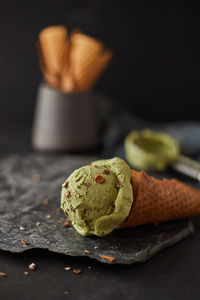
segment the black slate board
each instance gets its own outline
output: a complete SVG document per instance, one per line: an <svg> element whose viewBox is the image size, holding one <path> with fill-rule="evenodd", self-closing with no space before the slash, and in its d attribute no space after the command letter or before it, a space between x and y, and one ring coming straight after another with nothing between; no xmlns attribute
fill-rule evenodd
<svg viewBox="0 0 200 300"><path fill-rule="evenodd" d="M72 227L61 227L65 219L63 212L59 210L61 185L65 178L75 169L96 159L95 157L90 157L74 155L68 156L50 156L34 154L22 156L14 155L1 157L0 162L0 250L6 250L12 252L22 252L29 249L36 248L43 248L51 251L74 256L88 256L105 263L110 263L101 256L110 256L115 257L114 263L129 264L143 262L164 248L177 242L194 232L194 228L191 221L185 220L160 224L158 226L152 225L147 225L134 228L116 230L108 236L102 238L94 237L83 237L76 232ZM23 245L20 240L26 240L31 243L28 245ZM83 250L87 250L91 253L85 254ZM48 200L47 206L42 202ZM40 221L40 226L35 224ZM47 215L52 216L47 219Z"/></svg>

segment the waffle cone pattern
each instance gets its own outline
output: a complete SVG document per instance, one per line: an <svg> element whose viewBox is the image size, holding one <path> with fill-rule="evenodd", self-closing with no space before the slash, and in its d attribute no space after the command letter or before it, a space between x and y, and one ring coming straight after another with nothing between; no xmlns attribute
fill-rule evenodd
<svg viewBox="0 0 200 300"><path fill-rule="evenodd" d="M139 172L132 170L131 171L132 178L131 183L133 188L133 192L134 200L129 216L120 224L119 228L128 227L158 222L161 222L184 218L197 215L200 215L200 191L197 190L175 179L170 180L164 179L161 181L150 176L143 171Z"/></svg>
<svg viewBox="0 0 200 300"><path fill-rule="evenodd" d="M68 52L68 36L66 28L63 26L50 26L41 31L39 37L39 43L40 49L42 53L43 65L44 66L46 71L52 75L60 75L61 72L65 61L66 61Z"/></svg>
<svg viewBox="0 0 200 300"><path fill-rule="evenodd" d="M104 44L98 40L84 34L79 30L74 30L69 36L67 29L63 26L51 26L42 30L39 35L37 46L40 66L46 81L51 87L61 90L63 92L85 92L91 90L111 60L113 55L112 50L106 49Z"/></svg>

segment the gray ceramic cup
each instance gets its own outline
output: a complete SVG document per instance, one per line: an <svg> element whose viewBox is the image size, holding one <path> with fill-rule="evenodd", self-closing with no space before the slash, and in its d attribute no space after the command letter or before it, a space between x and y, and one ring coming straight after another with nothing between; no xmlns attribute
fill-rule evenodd
<svg viewBox="0 0 200 300"><path fill-rule="evenodd" d="M33 125L32 138L32 145L36 150L49 151L84 151L92 149L98 145L99 139L98 133L99 129L96 110L95 99L95 94L91 92L77 93L63 93L52 88L44 83L39 86L38 91Z"/></svg>

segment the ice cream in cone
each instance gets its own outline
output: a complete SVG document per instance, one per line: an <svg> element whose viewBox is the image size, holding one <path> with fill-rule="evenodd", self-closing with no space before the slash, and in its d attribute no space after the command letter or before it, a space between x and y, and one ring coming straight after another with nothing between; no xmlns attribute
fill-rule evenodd
<svg viewBox="0 0 200 300"><path fill-rule="evenodd" d="M140 225L157 222L161 222L184 218L196 215L200 215L200 191L197 190L175 179L170 180L164 179L161 181L148 175L144 171L138 172L130 169L124 161L118 158L112 158L114 159L97 161L91 164L74 171L64 183L62 188L61 207L68 216L76 230L83 235L92 235L103 236L111 232L116 228L130 227Z"/></svg>

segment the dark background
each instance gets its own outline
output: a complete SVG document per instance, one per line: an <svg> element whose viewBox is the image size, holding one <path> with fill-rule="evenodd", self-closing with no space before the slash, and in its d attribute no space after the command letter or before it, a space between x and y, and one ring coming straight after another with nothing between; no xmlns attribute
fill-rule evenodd
<svg viewBox="0 0 200 300"><path fill-rule="evenodd" d="M39 69L36 48L37 37L40 30L47 26L57 24L64 24L70 29L77 27L81 28L86 34L92 35L104 41L106 45L114 50L115 54L114 60L99 81L95 89L100 92L106 93L118 102L122 103L136 115L156 120L199 119L199 113L197 106L200 97L199 76L200 63L199 58L200 53L199 38L200 19L199 12L194 6L193 2L174 1L172 6L167 2L155 2L150 8L147 1L129 1L99 0L77 1L68 0L58 1L8 1L0 1L0 98L0 120L8 122L31 124L37 88L42 77Z"/></svg>
<svg viewBox="0 0 200 300"><path fill-rule="evenodd" d="M96 91L105 93L131 110L133 114L154 120L199 119L198 103L200 98L199 72L200 68L199 56L200 52L199 40L200 14L192 1L173 1L173 6L167 1L153 1L149 7L150 1L98 0L79 1L71 0L56 1L0 0L0 153L30 152L30 128L38 85L42 78L39 68L36 47L37 36L40 30L47 26L57 24L64 24L70 29L78 26L87 33L100 39L115 52L114 60L101 78L96 87ZM14 254L4 251L0 251L0 271L7 272L7 278L0 279L0 299L53 299L78 299L82 300L93 299L129 299L152 300L158 299L169 300L199 300L200 264L199 254L200 242L200 220L196 221L196 234L189 238L165 250L143 264L131 266L112 266L104 265L92 260L60 255L44 250L35 250L20 254ZM26 277L23 273L31 262L35 262L39 267L38 271ZM77 276L63 270L64 266L83 269L83 273ZM63 293L69 290L69 296ZM90 271L87 266L93 266Z"/></svg>

